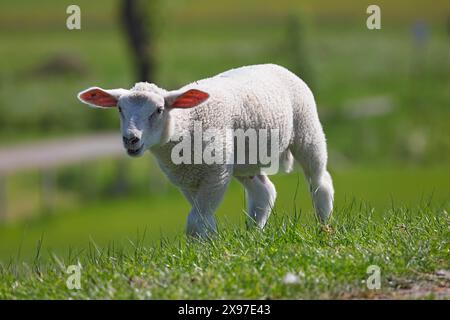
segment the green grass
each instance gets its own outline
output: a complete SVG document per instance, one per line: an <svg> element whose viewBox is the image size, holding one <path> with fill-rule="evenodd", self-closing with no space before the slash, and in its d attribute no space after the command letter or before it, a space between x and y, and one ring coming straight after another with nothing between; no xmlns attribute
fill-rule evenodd
<svg viewBox="0 0 450 320"><path fill-rule="evenodd" d="M12 258L22 262L30 262L34 258L36 243L43 237L41 259L48 259L48 250L60 254L65 254L70 246L75 250L86 250L91 239L102 246L107 246L111 240L122 244L135 237L136 232L146 230L148 241L158 241L162 236L172 240L183 233L190 206L181 193L173 186L162 181L155 181L160 177L156 176L151 180L155 185L153 191L144 191L149 182L141 172L159 171L155 166L148 168L147 159L143 158L130 163L132 176L140 174L141 180L134 176L132 181L141 181L137 188L138 194L119 197L106 194L97 196L90 194L88 199L81 197L75 192L59 193L54 197L58 200L73 197L72 204L67 200L55 203L51 213L14 220L0 225L0 243L6 245L0 245L0 262L7 262ZM447 165L433 168L413 168L367 167L332 170L336 190L335 204L338 209L353 201L366 203L376 209L377 215L392 207L444 204L450 199L450 171ZM307 186L301 172L297 171L291 174L275 176L271 178L276 186L278 195L274 210L281 215L291 216L296 212L302 212L302 223L314 215ZM221 222L237 227L242 227L245 207L244 192L240 184L233 180L218 211L217 216ZM108 187L115 171L102 174L99 170L110 171L108 163L102 163L88 171L88 176L95 177L96 182L104 181ZM12 192L27 198L27 203L31 201L33 194L25 194L23 189L31 189L23 184L14 185ZM100 193L89 189L85 190L87 186L83 185L84 193ZM71 173L77 175L79 171Z"/></svg>
<svg viewBox="0 0 450 320"><path fill-rule="evenodd" d="M0 298L7 299L43 298L48 299L129 299L202 299L241 298L248 299L373 297L379 294L390 294L399 290L404 283L419 282L420 275L434 275L437 269L450 269L448 233L450 225L449 215L445 208L417 207L398 207L384 212L379 217L371 207L350 205L341 208L335 213L331 231L323 231L312 217L305 222L297 215L288 217L275 214L265 231L238 229L221 224L219 234L212 241L200 242L186 242L184 237L179 237L174 241L166 241L162 237L159 242L150 245L145 243L145 235L141 234L126 247L111 243L106 247L98 247L94 242L83 252L72 251L64 256L53 256L52 261L41 261L38 250L33 263L26 265L13 263L0 265ZM376 292L367 289L364 281L368 276L365 271L370 264L381 267L381 290ZM73 264L81 265L81 290L68 290L66 286L66 267ZM283 280L287 273L293 273L299 276L298 284L286 284ZM436 298L432 290L425 293L424 298Z"/></svg>

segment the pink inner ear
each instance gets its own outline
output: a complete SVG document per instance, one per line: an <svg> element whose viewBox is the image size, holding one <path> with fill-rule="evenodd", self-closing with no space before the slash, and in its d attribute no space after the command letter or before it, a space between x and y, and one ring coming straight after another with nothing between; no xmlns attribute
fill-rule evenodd
<svg viewBox="0 0 450 320"><path fill-rule="evenodd" d="M172 103L172 107L177 108L191 108L203 102L208 99L209 95L208 93L199 90L193 89L191 89L186 92L180 96Z"/></svg>
<svg viewBox="0 0 450 320"><path fill-rule="evenodd" d="M117 99L113 96L104 91L103 91L99 89L92 89L80 95L80 98L85 101L91 104L102 107L113 107L117 105Z"/></svg>

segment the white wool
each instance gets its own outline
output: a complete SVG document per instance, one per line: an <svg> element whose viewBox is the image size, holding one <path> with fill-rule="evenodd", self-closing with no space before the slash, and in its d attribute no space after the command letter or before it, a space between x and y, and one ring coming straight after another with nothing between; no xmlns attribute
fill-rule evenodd
<svg viewBox="0 0 450 320"><path fill-rule="evenodd" d="M145 93L149 92L164 95L167 91L159 87L152 83L144 82L139 82L135 84L131 90L132 91L137 92L141 92Z"/></svg>

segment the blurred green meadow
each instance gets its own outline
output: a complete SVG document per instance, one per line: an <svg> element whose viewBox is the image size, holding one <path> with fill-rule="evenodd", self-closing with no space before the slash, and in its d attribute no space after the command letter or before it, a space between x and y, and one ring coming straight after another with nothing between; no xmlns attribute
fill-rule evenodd
<svg viewBox="0 0 450 320"><path fill-rule="evenodd" d="M378 214L392 206L415 206L429 203L448 210L450 197L450 139L449 134L450 108L450 4L445 1L434 1L432 6L424 1L378 1L382 11L382 30L366 29L367 1L269 1L263 5L259 1L173 1L157 1L155 51L157 69L154 82L168 90L243 64L276 63L291 69L312 87L329 145L329 168L334 178L337 208L348 206L373 206ZM100 86L106 88L131 87L135 81L133 65L125 36L119 21L119 1L6 1L0 6L0 149L23 143L107 131L119 131L117 112L90 109L77 102L76 93L89 86ZM170 239L182 234L189 207L181 193L164 178L152 157L148 155L139 159L103 159L54 169L56 190L51 196L51 206L43 206L39 190L41 173L30 170L5 177L8 213L0 223L0 261L33 259L41 240L44 257L49 251L64 255L71 250L83 250L91 242L104 246L114 243L128 244L128 240L145 235L148 242L157 242L166 237ZM299 215L305 222L314 218L311 202L302 173L298 170L290 175L280 175L272 178L279 192L274 215ZM218 213L222 225L244 228L244 190L234 180ZM82 30L66 29L66 7L71 4L79 4L82 16ZM123 182L117 172L126 172L126 189L118 190Z"/></svg>

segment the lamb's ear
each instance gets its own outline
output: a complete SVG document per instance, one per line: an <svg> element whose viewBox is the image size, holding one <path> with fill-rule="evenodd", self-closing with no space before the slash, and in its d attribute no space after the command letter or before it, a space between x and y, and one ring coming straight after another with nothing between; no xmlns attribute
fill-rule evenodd
<svg viewBox="0 0 450 320"><path fill-rule="evenodd" d="M203 91L196 89L191 89L184 92L177 91L173 92L169 92L169 93L165 98L165 103L167 107L174 108L191 108L196 106L205 101L209 98L209 94Z"/></svg>
<svg viewBox="0 0 450 320"><path fill-rule="evenodd" d="M78 95L78 99L82 102L91 106L99 108L106 108L115 107L121 95L125 94L129 90L121 89L115 89L107 90L97 87L92 87L82 91Z"/></svg>

